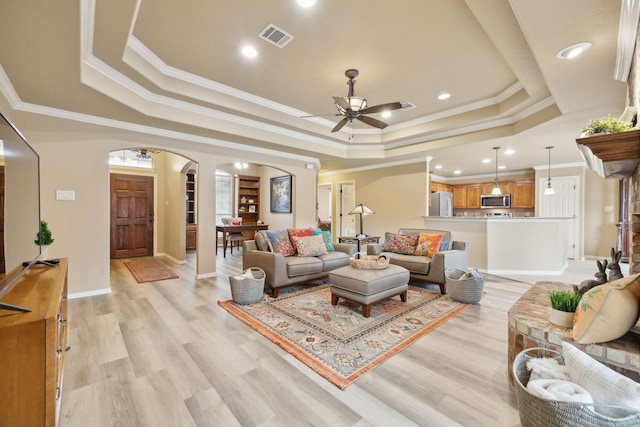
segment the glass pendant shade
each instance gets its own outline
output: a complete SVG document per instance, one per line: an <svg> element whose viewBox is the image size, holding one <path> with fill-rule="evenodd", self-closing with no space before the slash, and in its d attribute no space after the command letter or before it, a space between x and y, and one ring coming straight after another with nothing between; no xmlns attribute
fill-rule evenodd
<svg viewBox="0 0 640 427"><path fill-rule="evenodd" d="M551 186L550 164L550 159L551 149L555 147L549 146L544 148L548 150L549 155L548 172L547 187L544 192L544 195L553 195L555 194L554 190Z"/></svg>
<svg viewBox="0 0 640 427"><path fill-rule="evenodd" d="M493 195L498 195L502 194L499 186L498 171L498 151L501 147L492 147L495 151L496 155L495 168L495 185L491 193Z"/></svg>

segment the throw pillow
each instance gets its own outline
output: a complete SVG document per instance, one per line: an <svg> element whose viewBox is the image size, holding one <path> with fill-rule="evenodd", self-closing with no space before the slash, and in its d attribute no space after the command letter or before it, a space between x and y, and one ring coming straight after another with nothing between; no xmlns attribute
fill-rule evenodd
<svg viewBox="0 0 640 427"><path fill-rule="evenodd" d="M415 256L422 256L433 257L434 254L439 251L440 243L442 239L442 234L434 234L420 233L415 251Z"/></svg>
<svg viewBox="0 0 640 427"><path fill-rule="evenodd" d="M293 236L293 237L297 252L297 255L303 257L311 257L316 256L323 255L327 254L327 250L324 244L323 236L319 235L312 236L300 237Z"/></svg>
<svg viewBox="0 0 640 427"><path fill-rule="evenodd" d="M385 234L385 238L383 250L388 252L392 252L400 254L410 255L414 255L416 246L417 245L418 235L416 234L398 234L387 232Z"/></svg>
<svg viewBox="0 0 640 427"><path fill-rule="evenodd" d="M583 344L600 343L614 340L626 334L637 321L640 314L640 274L636 274L597 286L586 292L582 297L574 317L573 330L573 339L578 343Z"/></svg>
<svg viewBox="0 0 640 427"><path fill-rule="evenodd" d="M282 230L274 231L267 230L266 232L270 242L271 246L273 252L279 253L285 256L291 256L296 254L290 240L288 234L286 230Z"/></svg>
<svg viewBox="0 0 640 427"><path fill-rule="evenodd" d="M313 230L312 228L302 229L296 229L288 228L287 231L290 240L292 244L292 246L294 250L294 254L297 253L295 243L293 238L295 237L299 237L312 236L313 234Z"/></svg>
<svg viewBox="0 0 640 427"><path fill-rule="evenodd" d="M266 233L266 230L260 230L255 233L254 240L255 240L257 249L261 251L272 252L274 252L273 251L270 245L270 241Z"/></svg>
<svg viewBox="0 0 640 427"><path fill-rule="evenodd" d="M333 242L331 233L332 232L323 230L316 228L317 229L313 229L313 234L316 235L322 235L327 252L335 252L335 249L332 243Z"/></svg>
<svg viewBox="0 0 640 427"><path fill-rule="evenodd" d="M618 373L594 359L571 344L562 342L563 354L569 375L571 381L585 388L591 393L595 404L606 405L617 405L640 410L640 384ZM613 408L596 407L596 411L604 415L615 417L626 414Z"/></svg>

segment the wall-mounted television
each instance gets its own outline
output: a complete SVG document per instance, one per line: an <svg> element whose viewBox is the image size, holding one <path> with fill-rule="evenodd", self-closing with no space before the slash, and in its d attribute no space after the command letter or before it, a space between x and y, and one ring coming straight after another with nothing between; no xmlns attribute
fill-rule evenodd
<svg viewBox="0 0 640 427"><path fill-rule="evenodd" d="M18 307L1 302L3 298L20 278L40 258L41 248L35 242L40 226L40 187L39 156L21 133L1 111L0 114L0 141L2 148L0 155L0 244L0 315L2 310L31 311L25 307Z"/></svg>

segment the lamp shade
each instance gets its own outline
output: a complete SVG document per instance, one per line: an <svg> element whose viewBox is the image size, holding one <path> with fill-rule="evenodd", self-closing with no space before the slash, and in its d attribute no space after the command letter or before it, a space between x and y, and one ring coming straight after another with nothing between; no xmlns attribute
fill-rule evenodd
<svg viewBox="0 0 640 427"><path fill-rule="evenodd" d="M375 214L375 212L365 206L361 203L361 204L356 205L356 207L349 212L349 215L358 214L368 215L369 214Z"/></svg>

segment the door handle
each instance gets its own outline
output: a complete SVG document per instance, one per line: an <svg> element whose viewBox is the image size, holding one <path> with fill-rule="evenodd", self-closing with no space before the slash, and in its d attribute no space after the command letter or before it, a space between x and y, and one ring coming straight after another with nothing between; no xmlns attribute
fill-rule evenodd
<svg viewBox="0 0 640 427"><path fill-rule="evenodd" d="M154 220L154 213L151 213L149 216L149 217L148 221L151 222L155 221Z"/></svg>

